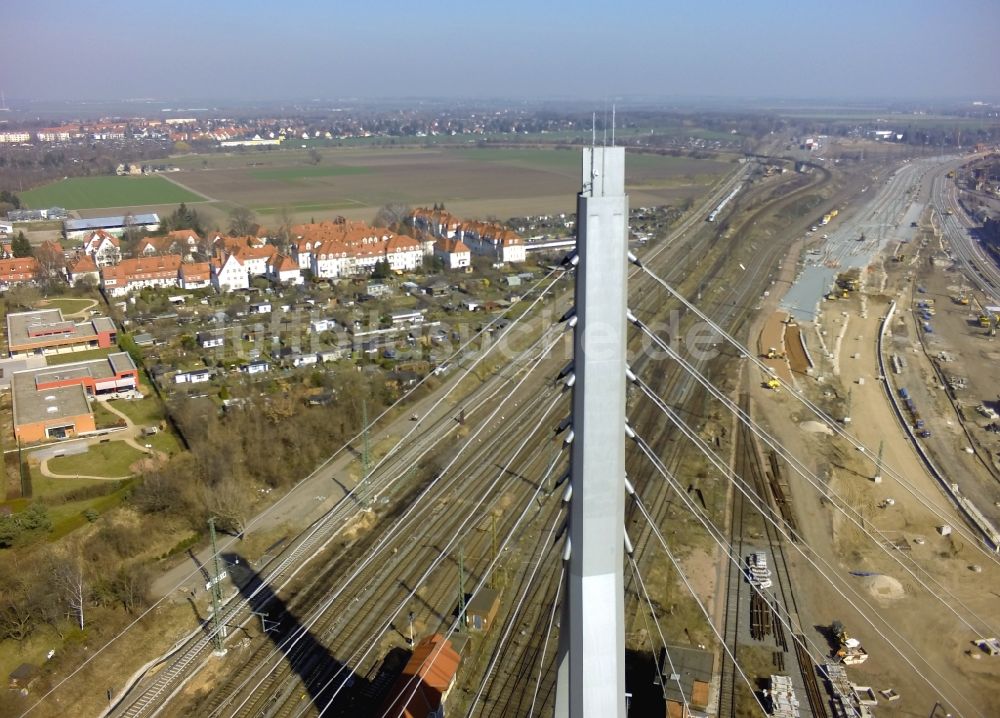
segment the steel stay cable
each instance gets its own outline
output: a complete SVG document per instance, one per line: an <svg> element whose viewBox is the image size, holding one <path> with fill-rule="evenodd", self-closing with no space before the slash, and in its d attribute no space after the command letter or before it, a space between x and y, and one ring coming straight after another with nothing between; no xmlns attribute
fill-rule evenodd
<svg viewBox="0 0 1000 718"><path fill-rule="evenodd" d="M833 588L846 601L852 606L881 638L886 641L913 670L916 675L941 696L945 694L911 662L906 653L897 646L851 598L844 594L834 579L823 569L797 544L791 541L791 536L757 504L757 499L740 482L732 481L733 485L739 490L750 503L789 543ZM722 533L704 513L685 493L675 477L658 459L653 451L637 434L635 440L640 449L699 521L709 532L720 546L729 548L728 556L730 561L741 568L739 560L731 552L733 547L724 537L718 538L715 533ZM859 601L874 615L879 617L890 631L898 637L913 653L918 653L903 634L885 620L884 616L851 586L851 590ZM933 666L927 664L931 671L960 696L961 692ZM775 612L776 617L787 627L795 640L794 628ZM823 672L824 668L810 655L810 659ZM818 560L833 571L821 556ZM806 641L815 648L814 642L806 636ZM763 596L762 592L754 587L756 591ZM789 613L786 605L784 613Z"/></svg>
<svg viewBox="0 0 1000 718"><path fill-rule="evenodd" d="M633 554L627 555L634 578L641 587L650 615L656 626L658 635L663 646L665 655L671 671L671 675L677 675L676 682L685 710L690 707L680 680L679 674L676 670L660 625L652 604L651 598L640 573L637 562ZM662 681L662 673L651 635L650 633L650 645L654 648L653 655L654 664ZM643 612L644 623L646 618ZM647 623L647 633L649 633Z"/></svg>
<svg viewBox="0 0 1000 718"><path fill-rule="evenodd" d="M710 628L734 667L743 679L763 715L769 715L748 677L727 644L719 630L715 625L707 609L688 579L679 562L672 554L659 528L650 515L637 491L633 490L631 496L653 532L671 563L704 616Z"/></svg>
<svg viewBox="0 0 1000 718"><path fill-rule="evenodd" d="M287 641L292 641L287 647L295 646L319 618L358 575L381 555L389 542L394 539L406 521L410 519L412 514L418 515L428 509L421 502L441 480L461 457L463 452L459 451L432 481L428 483L406 511L400 516L386 534L382 536L374 547L346 581L342 584L342 588L333 593L315 610L313 618L303 624L281 644L275 647L265 660L269 660L280 650L284 650ZM551 341L542 354L535 360L534 364L517 383L509 395L502 401L496 405L487 418L466 440L463 449L468 447L488 425L504 406L507 401L527 379L561 338L560 335ZM264 662L236 688L242 689L256 673L264 666ZM562 395L556 395L543 414L548 413ZM445 483L446 487L452 486L461 477L454 477ZM262 683L263 679L254 687L254 691Z"/></svg>
<svg viewBox="0 0 1000 718"><path fill-rule="evenodd" d="M462 523L447 544L442 548L421 577L417 580L407 596L399 602L395 610L389 614L389 619L369 639L385 632L395 617L412 598L438 565L447 557L449 548L465 535L460 532L470 520L476 516L478 510L501 477L509 468L510 462L501 471L494 483L478 502L469 515ZM559 461L561 452L557 449L553 458L540 480L537 488L530 498L523 513L516 522L512 530L516 529L527 510L536 500L541 489L549 478ZM359 657L360 648L347 658L339 670L320 689L320 693L331 685L351 662L364 660L375 646L375 642L370 640L362 644L368 646ZM349 674L330 698L327 704L322 710L326 710L350 679ZM511 534L510 532L492 561L497 562ZM301 716L309 707L303 707L295 716ZM527 441L516 451L519 453ZM494 499L491 505L495 504L498 499Z"/></svg>
<svg viewBox="0 0 1000 718"><path fill-rule="evenodd" d="M560 570L560 574L556 586L556 592L550 613L548 625L540 657L537 677L528 716L532 718L534 715L535 706L539 691L545 663L545 657L555 619L556 610L561 605L559 601L561 594L562 585L565 578L565 564L563 563Z"/></svg>
<svg viewBox="0 0 1000 718"><path fill-rule="evenodd" d="M674 475L665 467L646 442L641 437L635 436L636 444L667 482L668 486L681 498L685 505L723 550L729 561L742 573L742 556L738 556L733 543L726 538L723 530L714 524L703 510L699 511L695 503L688 498ZM794 642L798 644L805 650L812 663L824 677L829 678L825 667L813 657L802 641L796 638L796 632L789 619L781 616L776 610L774 615L788 630ZM749 489L744 487L746 482L740 476L741 485L732 480L734 486L745 498L750 499ZM806 643L822 657L823 652L812 639L802 633ZM791 616L788 607L774 594L775 603L782 606L785 616ZM767 597L762 589L751 583L751 590L767 601ZM751 499L751 505L763 514L763 509L755 505Z"/></svg>
<svg viewBox="0 0 1000 718"><path fill-rule="evenodd" d="M504 632L498 643L494 648L493 659L487 667L486 671L480 683L480 687L466 713L467 718L471 716L478 702L501 655L515 623L515 618L519 613L529 591L534 584L535 577L545 555L552 550L554 543L552 539L558 525L558 520L551 525L545 542L541 542L537 545L545 550L538 553L534 564L522 591L519 599L508 616Z"/></svg>
<svg viewBox="0 0 1000 718"><path fill-rule="evenodd" d="M888 539L876 528L868 528L855 516L856 510L847 511L841 504L850 506L847 501L831 487L825 486L820 479L779 441L720 390L699 371L639 322L637 326L660 345L662 349L737 417L741 423L790 464L793 470L809 483L883 552L949 610L974 633L982 633L957 611L954 604L959 605L987 629L985 633L997 632L988 621L977 614L914 560L910 559L913 568L885 546ZM636 381L646 396L695 443L704 443L662 398L655 394L649 386L636 376ZM914 570L924 575L937 588L933 591ZM731 468L719 468L725 473L732 473ZM948 596L952 602L945 601L940 593Z"/></svg>
<svg viewBox="0 0 1000 718"><path fill-rule="evenodd" d="M544 483L540 482L519 516L501 544L497 553L492 559L475 587L470 595L470 600L476 596L481 589L499 561L507 545L513 537L531 508L535 503ZM345 679L331 698L326 707L321 710L320 717L325 713L338 693L346 684L348 679ZM459 539L457 534L449 540L441 553L444 554ZM457 616L445 636L446 639L450 637L458 627L458 621ZM440 651L442 646L438 646L427 659L433 662L433 660ZM557 455L550 465L549 474L558 462L560 452L557 451ZM397 608L396 612L391 615L395 616L406 605L403 601ZM557 514L555 523L558 523L562 513L561 507ZM480 504L485 498L480 500Z"/></svg>
<svg viewBox="0 0 1000 718"><path fill-rule="evenodd" d="M201 567L196 567L169 590L107 641L104 645L95 650L78 666L59 681L24 711L21 716L28 715L51 695L98 657L114 643L124 636L172 594L192 578L201 573ZM409 397L426 382L431 375L427 374L376 417L355 436L339 448L311 472L297 482L281 497L248 522L244 529L244 534L257 522L277 508L303 484L327 466L344 450L364 435L368 428L374 425ZM509 312L510 308L498 315L451 354L445 361L450 361L459 355ZM526 293L531 293L556 272L562 270L555 268L535 283ZM523 311L507 328L508 330L528 313ZM557 280L553 280L536 300L540 300ZM218 554L229 547L230 543L219 548ZM181 646L171 648L170 653L176 652ZM211 554L209 560L215 558L216 554Z"/></svg>
<svg viewBox="0 0 1000 718"><path fill-rule="evenodd" d="M630 253L629 259L701 319L706 322L739 352L741 356L748 359L768 376L777 379L790 393L794 397L835 432L858 449L864 451L880 470L895 480L921 504L939 518L947 519L922 491L904 478L902 474L883 461L872 458L876 453L851 434L800 391L772 373L769 367L758 359L755 355L671 286ZM973 535L964 524L952 528L959 532L990 560L1000 564L1000 557L986 550L982 544L983 538Z"/></svg>

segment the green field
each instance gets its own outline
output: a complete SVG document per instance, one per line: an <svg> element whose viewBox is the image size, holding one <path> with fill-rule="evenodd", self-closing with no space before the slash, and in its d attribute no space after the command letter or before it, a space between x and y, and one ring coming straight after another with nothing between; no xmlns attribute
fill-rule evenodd
<svg viewBox="0 0 1000 718"><path fill-rule="evenodd" d="M125 477L131 475L130 466L145 455L122 441L111 441L90 446L85 453L53 458L48 461L48 469L56 474L72 476L78 475L101 476L112 478Z"/></svg>
<svg viewBox="0 0 1000 718"><path fill-rule="evenodd" d="M184 189L161 177L152 176L136 177L102 176L64 179L58 182L24 192L19 195L24 206L31 208L46 208L56 206L72 210L166 204L204 201L203 197Z"/></svg>
<svg viewBox="0 0 1000 718"><path fill-rule="evenodd" d="M288 181L320 177L328 177L361 174L368 172L368 168L337 165L332 166L290 167L271 169L253 170L252 175L256 178L267 180L283 180Z"/></svg>

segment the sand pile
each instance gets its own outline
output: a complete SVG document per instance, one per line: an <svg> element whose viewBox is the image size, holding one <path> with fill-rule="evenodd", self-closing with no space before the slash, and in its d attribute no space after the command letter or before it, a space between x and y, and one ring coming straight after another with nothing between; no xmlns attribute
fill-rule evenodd
<svg viewBox="0 0 1000 718"><path fill-rule="evenodd" d="M799 424L799 427L803 430L810 433L821 433L831 435L835 432L826 424L816 421L806 421Z"/></svg>
<svg viewBox="0 0 1000 718"><path fill-rule="evenodd" d="M896 600L905 597L905 590L902 584L896 579L890 576L884 575L863 577L862 582L866 589L876 598L882 600Z"/></svg>

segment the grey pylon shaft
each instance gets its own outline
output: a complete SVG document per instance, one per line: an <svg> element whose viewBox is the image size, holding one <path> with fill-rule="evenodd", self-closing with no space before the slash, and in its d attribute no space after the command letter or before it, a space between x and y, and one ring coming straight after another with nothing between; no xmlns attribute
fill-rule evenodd
<svg viewBox="0 0 1000 718"><path fill-rule="evenodd" d="M573 438L571 464L572 493L569 526L570 552L558 661L556 718L625 718L623 534L625 485L625 380L628 199L624 191L624 147L593 147L583 150L583 188L577 202L577 232L576 323L574 341Z"/></svg>

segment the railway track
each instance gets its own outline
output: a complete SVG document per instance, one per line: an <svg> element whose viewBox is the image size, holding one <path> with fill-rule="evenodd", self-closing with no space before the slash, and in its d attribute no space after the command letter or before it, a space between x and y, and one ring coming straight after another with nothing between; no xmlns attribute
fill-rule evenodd
<svg viewBox="0 0 1000 718"><path fill-rule="evenodd" d="M347 569L352 578L336 587L337 599L328 602L310 620L309 632L322 650L307 640L299 654L291 657L264 644L259 651L267 656L252 659L244 672L260 677L255 683L240 675L213 694L209 716L296 715L301 695L308 695L309 714L315 706L326 706L336 692L339 700L331 706L326 715L351 715L360 709L356 701L365 698L365 690L355 690L362 676L371 675L376 661L359 662L359 652L371 646L371 638L385 617L391 618L412 589L421 581L427 589L417 593L415 612L426 633L445 629L451 624L457 600L457 568L444 551L449 539L459 535L472 536L464 541L471 581L490 559L489 536L473 530L471 519L487 515L506 495L517 506L538 486L528 478L545 472L541 452L529 452L522 462L510 463L509 451L516 445L520 454L539 425L559 423L551 411L559 399L557 388L535 393L495 429L489 445L459 462L451 473L458 478L422 498L422 505L430 510L417 512L382 549L388 560L371 561L371 551L365 552L362 570ZM507 530L514 517L507 513L500 522L500 531ZM322 652L335 660L315 661L309 657ZM341 672L339 665L350 661L351 669ZM497 466L503 467L506 461L509 467L497 476ZM381 697L368 695L369 702ZM428 576L426 566L435 567Z"/></svg>
<svg viewBox="0 0 1000 718"><path fill-rule="evenodd" d="M238 686L246 680L246 675L267 672L268 678L250 692L250 698L240 699L250 707L235 710L235 701L221 687L212 693L206 705L212 715L308 715L320 701L329 699L324 687L339 669L340 656L353 655L358 649L351 647L363 640L362 634L373 629L372 620L362 620L362 612L370 616L388 610L392 602L388 599L365 607L365 601L356 597L344 610L341 604L329 610L342 618L337 624L318 618L309 631L316 641L312 651L302 650L295 653L294 664L304 676L286 667L294 662L286 656L266 664L273 668L261 668L260 657L246 661L246 666L227 685ZM503 710L512 709L511 700L497 701L493 694L511 695L511 686L530 672L540 654L540 639L522 641L501 649L503 670L496 673L504 680L493 679L497 687L487 686L484 715L502 715ZM323 530L307 534L272 571L266 569L259 579L270 587L280 585L275 581L299 569L305 556L313 556L358 510L353 504L335 512L335 518L329 518ZM744 280L730 288L716 306L721 307L720 323L731 328L744 321L753 309L753 303L746 300L752 296L779 250L773 249L759 254L759 261L753 263ZM153 689L130 706L122 715L150 715L158 711L192 667L207 654L207 643L203 640L162 673L163 681L158 678ZM556 582L557 568L552 568L540 573L524 604L528 607L512 618L529 627L532 639L543 634L549 618L545 600L552 595L552 585ZM672 268L660 274L678 281L688 264L674 261L680 253L688 254L690 259L719 240L716 234L701 231L690 241L680 243L664 242L654 250L658 264ZM351 665L354 684L346 692L372 702L378 692L372 686L380 681L379 664L369 661L364 665ZM683 404L696 410L705 406L706 398L701 390L691 388L689 379L683 379L676 370L664 384L668 393L679 393ZM353 596L376 594L386 581L366 572L348 585L360 588ZM429 584L437 586L425 600L430 605L443 605L449 590L447 578L436 576ZM392 465L397 479L415 464L417 452L410 452ZM708 271L701 275L703 284L721 274L726 264L725 256L717 256ZM545 705L550 705L554 677L551 670L544 670L541 697ZM663 517L672 507L665 488L659 488L657 500L650 502ZM226 612L225 620L232 625L245 625L253 617L245 604L242 614ZM415 565L428 562L431 555L407 554ZM697 211L678 230L689 228L702 220ZM342 568L349 555L344 547L334 564ZM678 462L682 452L679 448L670 451L671 463ZM301 601L301 615L308 615L307 600ZM550 643L547 662L555 656L554 644ZM408 501L414 494L408 493L393 500ZM482 541L474 542L473 550L482 551ZM638 289L635 294L641 298L651 294ZM340 585L336 590L349 594L347 585ZM355 703L347 703L342 710L354 710ZM439 627L445 624L441 616L436 616ZM300 613L297 603L288 610ZM642 545L649 541L643 530ZM661 446L671 439L661 436ZM286 665L284 674L278 667L282 662ZM335 660L323 661L324 653ZM723 194L728 188L723 186L717 194ZM499 396L500 391L495 388L492 396ZM469 475L474 474L474 467L469 466ZM513 673L506 667L515 666ZM375 485L371 494L378 493Z"/></svg>
<svg viewBox="0 0 1000 718"><path fill-rule="evenodd" d="M747 621L751 641L761 642L773 632L775 647L772 663L780 672L794 672L793 681L798 689L809 697L809 712L801 712L814 718L826 718L827 714L822 700L816 701L810 695L818 690L813 662L808 653L799 643L806 639L802 634L793 587L784 551L783 540L774 524L760 516L758 511L742 492L734 491L730 530L730 540L741 565L730 564L728 575L725 639L732 654L738 656L741 648L747 641L741 628ZM769 513L773 521L780 521L780 514L770 493L766 470L754 436L749 427L741 423L737 433L736 473L745 483L745 487ZM769 599L751 588L741 564L750 549L766 551L774 580ZM739 713L743 688L730 661L724 661L720 689L720 718L734 717ZM790 654L785 629L786 624L795 634L795 652ZM750 411L749 394L743 393L740 399L740 408L749 415ZM744 601L749 591L749 619L745 617Z"/></svg>
<svg viewBox="0 0 1000 718"><path fill-rule="evenodd" d="M520 628L527 637L523 643L506 648L508 670L490 680L484 692L485 698L474 715L489 716L520 715L527 699L522 685L513 679L526 674L528 666L537 662L546 634L553 591L544 587L556 575L554 567L543 581L536 598L528 602L541 607ZM690 281L693 294L698 284L709 284L733 265L732 256L717 258L704 271L693 265L693 258L704 256L717 243L722 232L719 226L699 224L699 231L684 241L676 242L669 240L657 246L657 251L646 255L644 262L652 262L661 267L660 275L678 285L695 270L696 274ZM779 244L756 255L744 272L743 281L734 285L716 302L712 313L721 324L734 332L752 313L767 273L787 249ZM654 374L648 381L658 387L658 393L673 395L686 412L693 414L703 413L707 398L700 386L692 386L693 380L671 366L667 371ZM639 405L641 416L633 409L630 413L630 420L639 416L645 430L655 427L660 446L660 456L672 470L680 463L686 448L657 414ZM643 494L654 497L647 504L655 509L661 523L674 508L675 496L661 480L644 484L648 478L648 467L638 460L629 466L629 473ZM668 311L672 305L644 274L632 279L633 301L630 305L645 316ZM550 712L554 688L555 637L550 637L538 702L543 708L540 713ZM643 518L631 512L626 522L636 545L636 556L641 558L650 535ZM634 633L634 623L646 609L645 605L638 611L627 608L627 632ZM794 200L797 194L816 187L811 183L782 199L783 203ZM768 207L762 207L738 224L754 222ZM725 371L724 364L736 357L723 357L713 368L715 373ZM696 222L690 222L683 229L689 229Z"/></svg>
<svg viewBox="0 0 1000 718"><path fill-rule="evenodd" d="M282 556L261 568L261 583L273 587L278 587L293 579L309 560L338 535L361 510L361 503L389 489L416 466L424 455L454 429L454 421L449 410L435 422L429 422L424 435L401 450L394 459L385 462L377 476L373 475L368 489L360 491L354 497L346 498L294 540ZM159 713L170 696L180 688L195 668L203 664L211 649L211 638L200 629L175 651L151 678L138 684L110 711L109 715L136 718ZM467 420L471 421L478 413L496 405L498 396L507 391L524 367L524 362L538 355L537 341L473 393L464 403ZM222 614L222 622L229 626L242 626L252 618L256 596L252 594L226 604Z"/></svg>

